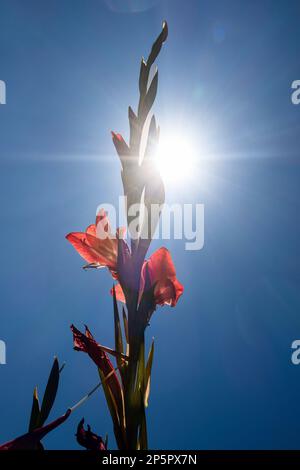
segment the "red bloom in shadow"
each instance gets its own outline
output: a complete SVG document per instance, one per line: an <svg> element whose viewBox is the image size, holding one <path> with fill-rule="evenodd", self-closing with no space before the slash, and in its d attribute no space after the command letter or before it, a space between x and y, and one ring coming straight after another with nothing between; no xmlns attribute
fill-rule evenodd
<svg viewBox="0 0 300 470"><path fill-rule="evenodd" d="M86 329L85 334L81 332L73 325L71 325L71 328L73 335L74 348L75 350L87 353L103 374L106 383L119 409L122 407L123 394L119 379L113 366L106 353L102 348L101 345L96 342L86 325Z"/></svg>
<svg viewBox="0 0 300 470"><path fill-rule="evenodd" d="M25 434L0 446L0 451L5 450L43 450L43 447L40 441L51 431L53 430L63 423L69 417L72 411L69 408L64 415L48 424L33 431Z"/></svg>
<svg viewBox="0 0 300 470"><path fill-rule="evenodd" d="M76 435L77 441L81 446L86 448L88 450L104 451L107 450L107 447L101 436L99 436L91 431L91 429L89 425L87 425L87 430L84 429L84 417L79 423L77 428L77 432Z"/></svg>

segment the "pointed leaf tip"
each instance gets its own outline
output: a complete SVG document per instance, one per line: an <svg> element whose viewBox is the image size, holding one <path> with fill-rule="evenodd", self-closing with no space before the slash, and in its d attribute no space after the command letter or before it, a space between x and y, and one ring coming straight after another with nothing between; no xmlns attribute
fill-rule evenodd
<svg viewBox="0 0 300 470"><path fill-rule="evenodd" d="M162 26L162 30L163 34L162 38L162 42L165 42L168 36L168 24L166 20L164 20Z"/></svg>
<svg viewBox="0 0 300 470"><path fill-rule="evenodd" d="M45 422L49 415L55 400L58 388L59 380L59 365L57 357L55 357L51 371L48 380L43 399L41 407L40 415L41 425Z"/></svg>
<svg viewBox="0 0 300 470"><path fill-rule="evenodd" d="M40 408L38 396L38 391L37 387L34 388L32 406L30 420L28 431L28 432L32 432L35 429L39 427L40 419Z"/></svg>

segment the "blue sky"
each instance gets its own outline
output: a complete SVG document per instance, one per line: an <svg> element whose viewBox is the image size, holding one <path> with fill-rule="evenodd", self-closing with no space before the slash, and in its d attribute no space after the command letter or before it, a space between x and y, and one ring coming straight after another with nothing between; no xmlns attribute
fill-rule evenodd
<svg viewBox="0 0 300 470"><path fill-rule="evenodd" d="M154 242L152 249L164 244L171 250L185 293L175 309L163 308L155 312L147 338L155 337L156 347L149 415L150 448L207 449L300 448L300 369L290 363L291 342L300 337L299 245L300 173L300 107L291 104L291 82L300 78L299 40L299 1L145 0L138 1L91 0L34 1L0 0L0 78L7 84L7 104L0 107L0 186L2 206L1 314L0 337L7 343L7 365L0 367L0 442L27 431L32 392L36 383L43 389L54 354L66 363L53 417L62 413L97 383L97 371L85 355L73 351L69 324L88 325L100 343L113 345L113 321L110 295L111 279L107 272L82 272L82 261L64 239L69 231L82 230L93 221L96 207L102 202L116 202L122 189L118 161L110 137L111 128L128 136L127 105L137 106L137 81L140 57L147 54L164 18L169 22L170 35L158 61L160 80L155 112L162 129L180 125L182 132L194 134L198 153L193 180L167 186L168 202L205 204L205 247L199 252L184 251L184 241ZM114 445L111 426L102 394L98 392L63 425L44 440L46 448L78 448L73 434L82 415L98 434L110 434L110 444Z"/></svg>

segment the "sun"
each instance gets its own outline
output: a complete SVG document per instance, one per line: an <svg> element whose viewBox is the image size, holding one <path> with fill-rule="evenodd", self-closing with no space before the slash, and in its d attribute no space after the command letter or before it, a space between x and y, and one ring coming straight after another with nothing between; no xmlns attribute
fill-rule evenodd
<svg viewBox="0 0 300 470"><path fill-rule="evenodd" d="M187 182L193 175L196 163L196 151L191 138L174 133L160 136L160 140L155 158L156 165L163 179L167 183L171 183Z"/></svg>

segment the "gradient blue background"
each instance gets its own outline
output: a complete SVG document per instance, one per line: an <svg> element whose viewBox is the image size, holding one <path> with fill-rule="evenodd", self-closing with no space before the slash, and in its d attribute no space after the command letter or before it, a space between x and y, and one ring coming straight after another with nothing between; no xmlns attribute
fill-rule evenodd
<svg viewBox="0 0 300 470"><path fill-rule="evenodd" d="M93 221L97 205L103 202L116 203L121 190L118 161L111 142L111 128L128 136L127 105L137 105L137 79L141 54L145 56L166 17L170 30L169 39L159 59L160 78L156 115L163 128L179 117L184 131L196 130L199 154L193 183L167 186L169 202L205 203L205 248L198 252L184 251L184 241L164 242L172 251L179 277L186 290L176 309L162 308L154 314L147 337L155 336L156 346L149 419L150 448L211 449L300 448L300 367L291 365L291 342L300 337L299 244L300 180L299 154L300 140L300 107L291 104L291 81L300 78L300 7L298 1L168 0L115 1L111 0L0 0L0 78L7 83L7 105L0 108L1 273L1 311L0 338L7 342L7 365L0 367L0 443L27 430L33 388L37 383L42 391L55 353L66 365L52 418L58 416L98 382L96 369L86 355L73 352L69 325L87 323L99 341L112 346L111 278L107 272L82 272L82 261L63 237L71 230L82 230ZM74 437L76 425L83 415L97 433L110 435L110 446L114 445L111 426L101 391L44 440L47 449L78 448ZM201 159L201 140L208 142L210 153Z"/></svg>

